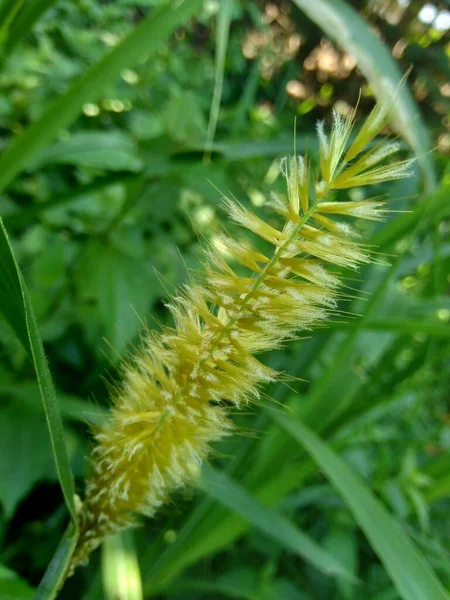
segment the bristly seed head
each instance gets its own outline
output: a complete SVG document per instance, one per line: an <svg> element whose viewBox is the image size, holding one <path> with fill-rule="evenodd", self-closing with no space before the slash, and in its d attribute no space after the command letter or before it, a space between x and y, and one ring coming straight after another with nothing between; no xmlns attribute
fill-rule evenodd
<svg viewBox="0 0 450 600"><path fill-rule="evenodd" d="M327 135L323 121L317 124L321 172L314 173L306 157L297 156L281 159L280 168L286 179L287 198L272 195L272 205L283 220L282 228L267 222L239 203L225 198L224 206L232 220L266 243L267 251L261 251L259 245L224 235L217 236L206 255L204 280L184 287L167 305L172 314L175 326L164 328L159 335L146 333L141 350L132 362L124 367L124 381L116 390L111 416L95 433L97 445L91 456L92 467L80 516L80 537L68 573L84 562L107 534L135 525L137 514L151 516L167 501L173 491L193 482L212 442L230 434L233 426L228 416L230 406L239 408L259 399L261 384L274 380L278 376L255 358L258 353L276 348L295 337L297 331L310 329L326 320L335 309L339 296L340 276L328 270L328 266L355 268L371 260L367 250L351 238L353 231L345 220L335 221L333 216L379 220L386 211L383 203L372 199L341 202L330 197L329 191L393 180L411 175L411 160L380 164L400 149L397 143L382 144L367 151L368 145L386 125L390 107L382 103L376 106L351 143L355 111L345 118L333 111L331 133ZM235 271L235 261L243 271Z"/></svg>

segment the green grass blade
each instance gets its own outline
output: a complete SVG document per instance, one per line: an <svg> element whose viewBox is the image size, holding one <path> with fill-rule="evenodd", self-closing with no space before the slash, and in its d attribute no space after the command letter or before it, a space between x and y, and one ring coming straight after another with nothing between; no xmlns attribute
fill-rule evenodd
<svg viewBox="0 0 450 600"><path fill-rule="evenodd" d="M19 172L37 156L40 151L53 139L61 129L68 126L78 115L84 103L95 101L107 86L115 82L123 69L132 66L142 59L156 52L161 42L165 40L175 28L186 22L202 5L201 0L174 0L158 7L151 12L124 41L93 66L88 72L72 85L67 92L59 97L45 110L43 114L9 145L0 158L0 190L4 190Z"/></svg>
<svg viewBox="0 0 450 600"><path fill-rule="evenodd" d="M46 416L58 475L64 496L72 521L76 524L76 512L74 498L74 484L65 443L64 431L59 407L41 339L27 290L18 266L5 229L0 218L0 311L23 345L33 363Z"/></svg>
<svg viewBox="0 0 450 600"><path fill-rule="evenodd" d="M315 434L300 422L274 411L273 419L298 442L312 457L345 501L355 519L367 537L373 549L377 554L403 600L449 600L449 596L426 561L419 552L396 520L384 507L367 486L335 452Z"/></svg>
<svg viewBox="0 0 450 600"><path fill-rule="evenodd" d="M331 38L354 57L359 67L372 85L375 95L379 98L392 97L402 78L402 75L388 48L378 39L357 11L342 0L294 0L295 4ZM393 109L393 120L399 123L400 132L407 140L415 152L427 192L433 191L436 186L436 180L433 163L429 153L430 149L427 129L419 115L419 110L408 88L404 86L399 92L397 101Z"/></svg>
<svg viewBox="0 0 450 600"><path fill-rule="evenodd" d="M17 14L21 8L23 4L23 0L14 0L7 2L0 7L0 46L4 41L8 37L11 24L14 20ZM4 46L0 51L0 56L4 51Z"/></svg>
<svg viewBox="0 0 450 600"><path fill-rule="evenodd" d="M191 578L178 581L167 590L167 597L182 598L204 598L208 600L222 598L233 598L243 600L310 600L310 597L300 592L295 584L284 578L277 579L266 575L264 570L259 571L253 568L232 568L219 577L209 578Z"/></svg>
<svg viewBox="0 0 450 600"><path fill-rule="evenodd" d="M22 295L22 285L21 278L16 263L3 222L0 217L0 311L17 336L24 347L30 354L30 348Z"/></svg>
<svg viewBox="0 0 450 600"><path fill-rule="evenodd" d="M355 581L353 575L344 568L334 556L327 552L311 538L298 529L292 522L275 509L266 507L238 484L224 472L220 472L208 465L204 465L199 486L209 495L250 523L260 531L300 556L323 573L342 577Z"/></svg>
<svg viewBox="0 0 450 600"><path fill-rule="evenodd" d="M404 214L398 216L377 231L371 240L371 244L384 250L392 248L400 239L407 236L411 236L413 232L428 231L450 216L450 205L448 198L450 191L450 186L443 183L435 192L423 198L420 198L420 202L416 204L411 212Z"/></svg>
<svg viewBox="0 0 450 600"><path fill-rule="evenodd" d="M34 600L53 600L57 595L63 582L64 575L68 566L77 542L77 531L72 524L70 524L61 540L55 553L47 568L45 573L37 589Z"/></svg>
<svg viewBox="0 0 450 600"><path fill-rule="evenodd" d="M10 54L17 45L31 30L33 26L46 11L54 5L55 5L58 0L33 0L33 2L27 2L11 25L4 47L4 54Z"/></svg>
<svg viewBox="0 0 450 600"><path fill-rule="evenodd" d="M166 588L184 570L190 565L229 546L250 529L250 522L243 519L237 513L228 511L222 508L219 503L211 505L209 497L201 503L189 517L182 528L178 533L176 540L159 555L150 548L144 556L142 565L145 565L144 592L146 596L153 597ZM301 483L314 472L315 466L307 456L305 461L292 467L283 469L265 482L255 493L259 501L269 506L275 505L288 493L293 489L297 489Z"/></svg>
<svg viewBox="0 0 450 600"><path fill-rule="evenodd" d="M357 378L349 379L349 362L359 335L368 319L370 318L386 292L390 283L396 276L402 257L398 256L393 262L389 270L369 297L365 307L364 317L357 321L339 347L339 351L335 355L334 359L322 377L314 383L305 400L299 404L299 412L303 421L312 426L318 431L323 431L345 411L358 389L360 382ZM330 393L330 389L337 389L342 390L337 399Z"/></svg>
<svg viewBox="0 0 450 600"><path fill-rule="evenodd" d="M231 18L231 10L232 4L231 0L222 0L219 10L217 22L215 69L215 81L209 119L205 149L205 158L209 159L215 134L220 108L222 93L225 64Z"/></svg>
<svg viewBox="0 0 450 600"><path fill-rule="evenodd" d="M115 600L119 598L122 600L143 600L142 585L140 571L135 548L132 531L125 531L108 537L104 540L102 548L102 568L103 586L105 591L104 600Z"/></svg>

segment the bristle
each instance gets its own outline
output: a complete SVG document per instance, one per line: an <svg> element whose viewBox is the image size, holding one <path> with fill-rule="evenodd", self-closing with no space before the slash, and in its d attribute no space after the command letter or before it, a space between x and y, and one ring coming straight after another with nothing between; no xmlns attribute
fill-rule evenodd
<svg viewBox="0 0 450 600"><path fill-rule="evenodd" d="M348 237L354 233L346 221L334 221L333 214L348 218L381 219L385 211L383 202L369 200L338 202L327 197L330 190L370 184L409 176L411 161L405 161L379 166L380 162L398 151L398 144L381 145L352 162L386 123L388 109L383 106L374 109L347 152L355 114L344 119L334 112L331 135L327 136L323 122L317 125L320 151L320 175L313 173L305 157L284 158L280 167L286 179L287 197L273 196L272 205L285 222L279 230L236 202L225 198L224 205L231 219L273 246L266 254L246 241L219 234L205 254L202 280L184 287L167 305L175 323L158 334L145 333L141 350L123 369L123 381L114 394L111 416L95 433L96 446L91 456L91 472L80 517L81 534L68 572L85 562L90 552L110 533L136 525L139 514L151 517L176 489L193 483L212 442L231 434L233 427L228 415L231 408L240 408L259 399L261 386L279 376L255 358L255 354L275 348L296 337L296 332L322 325L334 311L341 296L339 275L328 271L328 264L355 269L372 259L364 247ZM316 198L310 202L309 181L315 181Z"/></svg>
<svg viewBox="0 0 450 600"><path fill-rule="evenodd" d="M317 130L318 137L321 155L322 156L327 157L329 153L329 140L327 135L325 132L325 121L319 121L316 126Z"/></svg>

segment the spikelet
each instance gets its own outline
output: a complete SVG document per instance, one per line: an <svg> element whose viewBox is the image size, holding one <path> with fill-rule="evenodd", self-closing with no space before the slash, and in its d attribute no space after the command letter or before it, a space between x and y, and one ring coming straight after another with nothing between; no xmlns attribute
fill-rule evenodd
<svg viewBox="0 0 450 600"><path fill-rule="evenodd" d="M247 242L224 235L208 250L202 281L183 288L168 306L175 326L145 336L143 347L130 364L124 365L123 382L116 391L111 416L97 431L83 508L80 515L81 534L69 570L84 562L106 535L137 524L139 513L150 517L169 499L171 492L194 481L211 443L231 433L234 427L228 416L230 407L239 408L259 399L261 385L276 379L277 374L254 357L258 353L276 348L302 330L308 330L327 319L341 294L339 278L327 269L327 264L355 269L370 260L367 250L349 237L350 227L334 218L383 219L385 203L374 200L339 202L329 197L333 190L371 184L409 176L411 161L379 164L398 150L397 144L385 143L366 149L387 123L388 107L382 104L376 106L350 144L355 114L345 118L334 112L331 134L327 135L323 123L318 125L320 152L320 175L314 174L307 159L295 156L282 161L281 167L286 179L287 197L273 196L272 207L283 217L284 225L278 230L235 201L224 199L224 205L231 219L267 242L270 250L263 252ZM241 266L237 275L235 263Z"/></svg>

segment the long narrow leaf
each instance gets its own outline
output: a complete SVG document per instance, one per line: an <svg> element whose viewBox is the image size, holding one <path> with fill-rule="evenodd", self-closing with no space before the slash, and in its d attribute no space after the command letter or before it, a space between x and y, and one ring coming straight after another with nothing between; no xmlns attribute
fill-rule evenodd
<svg viewBox="0 0 450 600"><path fill-rule="evenodd" d="M59 405L56 396L38 328L34 315L29 296L21 273L14 256L6 231L0 217L0 311L21 342L33 363L45 412L49 430L56 467L64 496L72 521L76 525L76 512L74 500L74 486L73 477L70 469Z"/></svg>
<svg viewBox="0 0 450 600"><path fill-rule="evenodd" d="M200 504L190 516L178 534L175 542L165 549L160 556L150 548L143 558L143 565L145 565L144 592L146 596L152 597L163 591L185 568L201 559L229 546L249 529L250 521L244 521L237 513L224 510L219 503L211 505L209 497ZM308 457L303 463L287 467L279 471L254 493L258 500L269 506L275 505L288 493L299 486L316 468ZM89 600L93 600L95 596L89 596Z"/></svg>
<svg viewBox="0 0 450 600"><path fill-rule="evenodd" d="M54 5L55 5L58 0L33 0L33 2L27 2L15 19L10 28L8 36L4 46L4 54L10 54L17 45L31 30L35 22L41 17L44 12Z"/></svg>
<svg viewBox="0 0 450 600"><path fill-rule="evenodd" d="M300 422L274 411L272 417L288 433L309 453L345 501L357 522L367 537L373 549L377 554L402 598L406 600L449 600L449 596L426 561L421 555L395 518L389 513L366 485L336 453L314 433Z"/></svg>
<svg viewBox="0 0 450 600"><path fill-rule="evenodd" d="M219 472L208 465L204 465L200 482L200 487L209 495L254 525L257 529L300 556L325 574L340 576L354 581L353 575L344 568L335 557L319 546L315 541L300 530L290 521L275 509L266 507L238 484L224 472Z"/></svg>
<svg viewBox="0 0 450 600"><path fill-rule="evenodd" d="M103 585L105 592L105 600L143 600L141 577L132 532L130 531L124 531L108 537L104 541L102 549L102 567Z"/></svg>
<svg viewBox="0 0 450 600"><path fill-rule="evenodd" d="M14 20L18 12L21 8L24 0L11 0L3 3L0 7L0 45L3 44L8 35L11 24ZM3 53L4 51L3 47L2 49Z"/></svg>
<svg viewBox="0 0 450 600"><path fill-rule="evenodd" d="M4 189L24 167L32 161L38 154L57 134L61 129L68 126L77 117L84 103L95 101L102 93L104 89L118 79L122 70L135 64L141 59L156 52L161 42L165 40L175 28L186 22L201 6L201 0L174 0L153 10L149 16L119 45L98 62L82 77L71 86L68 91L53 102L36 121L31 124L4 152L0 160L0 190Z"/></svg>

